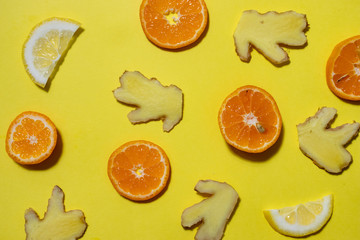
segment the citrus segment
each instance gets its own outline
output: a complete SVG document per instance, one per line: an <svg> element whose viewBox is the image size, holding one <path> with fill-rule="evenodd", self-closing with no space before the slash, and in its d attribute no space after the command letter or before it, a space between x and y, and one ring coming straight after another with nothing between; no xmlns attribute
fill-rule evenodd
<svg viewBox="0 0 360 240"><path fill-rule="evenodd" d="M300 204L291 207L287 207L279 209L264 210L264 215L267 220L272 227L277 231L282 234L289 236L296 237L301 237L309 235L319 231L328 221L332 215L333 203L333 195L327 195L321 199Z"/></svg>
<svg viewBox="0 0 360 240"><path fill-rule="evenodd" d="M136 141L132 141L124 144L113 152L108 162L108 176L115 189L123 196L129 199L137 201L142 201L150 199L158 195L166 187L170 172L170 165L166 153L157 145L151 142L141 140Z"/></svg>
<svg viewBox="0 0 360 240"><path fill-rule="evenodd" d="M143 0L143 1L140 7L140 19L143 30L148 39L156 45L163 48L174 49L180 48L188 45L196 41L202 34L206 27L208 19L208 14L206 5L204 0Z"/></svg>
<svg viewBox="0 0 360 240"><path fill-rule="evenodd" d="M227 143L240 150L253 153L263 152L274 144L277 140L280 134L282 126L281 116L279 110L275 101L271 95L261 88L248 85L250 86L244 86L231 93L224 101L219 112L218 120L221 132Z"/></svg>
<svg viewBox="0 0 360 240"><path fill-rule="evenodd" d="M52 121L46 115L36 112L28 111L22 113L15 118L9 127L6 138L6 150L9 156L15 161L21 164L36 164L41 162L48 158L54 150L57 140L57 133L56 128Z"/></svg>
<svg viewBox="0 0 360 240"><path fill-rule="evenodd" d="M327 82L328 86L333 93L337 96L343 99L356 101L360 100L360 34L359 36L355 36L345 40L336 45L331 54L328 60L326 68L326 74Z"/></svg>
<svg viewBox="0 0 360 240"><path fill-rule="evenodd" d="M33 81L39 86L44 87L52 74L62 56L64 55L66 50L69 46L74 34L79 28L80 24L70 19L58 18L51 18L43 21L34 27L24 44L23 49L23 61L27 72Z"/></svg>

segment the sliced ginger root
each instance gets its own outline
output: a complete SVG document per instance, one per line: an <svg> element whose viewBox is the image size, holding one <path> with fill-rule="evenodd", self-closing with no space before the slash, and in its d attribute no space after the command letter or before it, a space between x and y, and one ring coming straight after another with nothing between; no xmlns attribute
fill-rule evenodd
<svg viewBox="0 0 360 240"><path fill-rule="evenodd" d="M307 26L307 20L305 15L292 11L290 11L279 13L273 11L261 14L254 10L248 10L243 12L234 34L234 39L237 53L242 61L249 62L251 57L250 52L251 45L265 56L270 61L274 64L282 64L288 62L289 60L288 54L283 50L280 44L288 46L305 46L307 39L304 32Z"/></svg>
<svg viewBox="0 0 360 240"><path fill-rule="evenodd" d="M132 72L126 71L120 78L120 82L121 86L113 91L114 97L120 102L138 107L127 115L131 123L142 123L154 120L163 119L163 130L168 132L182 119L183 99L183 95L181 89L173 85L167 86L163 86L157 79L153 78L149 79L137 71Z"/></svg>
<svg viewBox="0 0 360 240"><path fill-rule="evenodd" d="M343 147L352 140L359 132L360 124L356 122L349 124L345 124L335 128L329 128L330 124L336 116L337 110L333 108L323 107L313 116L307 119L304 123L297 125L298 136L299 140L299 145L302 152L311 159L312 159L315 164L331 173L339 173L351 163L352 157L350 153Z"/></svg>
<svg viewBox="0 0 360 240"><path fill-rule="evenodd" d="M181 223L183 227L189 228L200 222L202 222L195 237L196 240L206 240L210 239L214 240L221 239L222 237L227 223L239 199L237 192L232 187L226 183L222 183L211 180L200 180L195 187L196 191L202 194L208 194L213 195L208 198L184 210L181 219Z"/></svg>
<svg viewBox="0 0 360 240"><path fill-rule="evenodd" d="M64 198L64 194L61 188L56 185L53 190L51 198L49 199L47 211L45 214L43 219L39 219L38 214L31 208L25 211L25 224L26 240L45 240L49 239L54 240L74 240L78 239L83 236L87 226L83 212L79 210L72 210L65 213Z"/></svg>

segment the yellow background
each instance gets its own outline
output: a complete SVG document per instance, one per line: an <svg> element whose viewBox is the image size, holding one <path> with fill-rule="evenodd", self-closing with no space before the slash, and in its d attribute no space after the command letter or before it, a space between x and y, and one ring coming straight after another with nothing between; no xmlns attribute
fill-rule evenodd
<svg viewBox="0 0 360 240"><path fill-rule="evenodd" d="M360 193L360 139L355 139L347 148L353 156L353 163L341 175L332 175L318 168L299 151L296 126L323 106L335 107L339 113L333 126L360 120L359 104L342 101L331 93L325 82L325 67L327 59L335 45L342 40L360 33L360 5L358 1L314 0L257 0L206 0L209 13L209 25L201 41L190 48L180 51L169 51L160 49L149 42L142 31L138 14L141 0L72 1L66 0L16 0L10 1L0 0L0 85L0 217L0 239L25 239L24 211L31 206L43 217L53 186L58 185L64 190L66 210L79 209L84 211L88 227L83 239L92 240L139 239L193 239L197 229L185 231L179 221L184 209L204 199L192 189L200 179L210 179L227 182L235 188L241 199L222 239L288 239L272 229L263 216L262 209L283 207L318 198L330 193L334 193L334 209L332 217L323 230L308 239L360 239ZM220 133L217 121L218 110L224 98L237 88L246 84L256 85L267 90L277 101L283 120L283 131L277 144L263 154L247 154L233 150L225 142ZM250 63L243 63L236 54L232 35L243 11L252 8L260 12L293 10L307 15L309 25L307 46L299 49L287 49L291 63L282 67L276 67L254 50ZM120 196L111 185L106 172L108 158L113 151L125 142L137 139L149 140L161 146L167 153L173 169L167 191L159 198L149 203L134 203ZM127 113L133 109L116 101L111 91L120 86L118 79L125 70L138 70L148 78L155 77L164 85L175 84L184 92L183 120L169 133L162 132L162 121L154 121L144 124L132 125L127 118ZM26 74L22 61L22 46L32 27L43 20L54 16L71 18L82 23L82 31L72 46L50 86L44 90L36 86ZM25 167L17 164L5 153L5 135L10 122L20 113L27 110L38 111L49 116L58 128L59 142L52 157L39 166Z"/></svg>

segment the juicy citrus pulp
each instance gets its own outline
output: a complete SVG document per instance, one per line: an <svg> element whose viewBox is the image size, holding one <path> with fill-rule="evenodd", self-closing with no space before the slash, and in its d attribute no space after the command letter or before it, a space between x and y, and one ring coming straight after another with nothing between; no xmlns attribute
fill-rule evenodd
<svg viewBox="0 0 360 240"><path fill-rule="evenodd" d="M314 201L308 202L291 207L287 207L280 209L264 210L265 217L271 226L278 232L288 236L299 237L305 236L309 235L318 231L327 223L330 218L332 214L333 204L333 195L327 195L321 199Z"/></svg>
<svg viewBox="0 0 360 240"><path fill-rule="evenodd" d="M280 134L282 126L282 122L280 113L276 103L272 96L264 90L258 87L249 85L241 87L229 95L222 104L219 113L218 120L221 132L227 143L240 150L253 153L263 152L274 144L277 140Z"/></svg>
<svg viewBox="0 0 360 240"><path fill-rule="evenodd" d="M74 34L79 28L80 24L70 19L58 18L50 18L40 23L34 27L24 44L23 49L23 61L27 72L35 83L42 87L44 87L52 74L60 59L65 53L66 50L69 46Z"/></svg>
<svg viewBox="0 0 360 240"><path fill-rule="evenodd" d="M204 0L143 0L140 9L140 19L143 30L148 39L156 45L163 48L176 49L186 46L196 41L202 34L206 27L208 19L208 14L206 5Z"/></svg>
<svg viewBox="0 0 360 240"><path fill-rule="evenodd" d="M56 128L52 121L46 115L36 112L28 111L20 114L13 120L9 127L6 138L6 150L9 156L15 161L21 164L36 164L41 162L48 158L54 150L57 140L57 133Z"/></svg>
<svg viewBox="0 0 360 240"><path fill-rule="evenodd" d="M326 68L326 74L327 82L328 86L333 93L337 96L344 99L351 100L360 100L360 35L345 40L336 45L328 60Z"/></svg>
<svg viewBox="0 0 360 240"><path fill-rule="evenodd" d="M137 201L142 201L150 199L158 195L166 187L170 172L170 165L166 153L157 145L151 142L142 140L132 141L124 144L114 151L110 157L108 163L108 176L115 189L123 196L129 199Z"/></svg>

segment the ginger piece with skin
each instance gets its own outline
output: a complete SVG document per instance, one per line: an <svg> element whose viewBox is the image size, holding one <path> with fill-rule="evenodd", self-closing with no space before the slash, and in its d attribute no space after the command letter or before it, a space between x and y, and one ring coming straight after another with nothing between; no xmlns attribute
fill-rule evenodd
<svg viewBox="0 0 360 240"><path fill-rule="evenodd" d="M352 155L345 149L345 145L351 141L359 132L360 124L356 122L349 124L345 124L335 128L329 128L330 124L336 116L337 110L333 108L323 107L313 116L309 118L303 123L297 125L299 144L301 151L308 157L318 166L331 173L340 173L352 162Z"/></svg>
<svg viewBox="0 0 360 240"><path fill-rule="evenodd" d="M49 199L47 211L45 214L43 219L39 219L38 215L32 208L26 210L25 217L25 224L26 240L75 240L81 238L86 230L87 226L83 212L79 210L72 210L65 213L64 200L64 194L62 190L56 185L53 190L51 198Z"/></svg>
<svg viewBox="0 0 360 240"><path fill-rule="evenodd" d="M234 33L234 39L237 53L242 61L249 62L251 57L250 52L251 46L263 54L268 60L277 65L287 63L289 60L288 54L282 49L283 45L288 46L305 46L307 39L304 32L307 26L307 20L305 15L294 11L290 11L279 13L272 11L262 14L261 14L254 10L248 10L243 12L240 20Z"/></svg>
<svg viewBox="0 0 360 240"><path fill-rule="evenodd" d="M163 130L169 132L182 119L183 99L183 94L180 88L173 85L167 86L163 86L157 79L153 78L149 79L147 78L139 72L135 71L134 72L126 71L120 78L120 82L121 86L113 91L114 97L119 101L123 103L136 106L136 109L132 111L127 115L131 123L142 123L154 120L163 119Z"/></svg>
<svg viewBox="0 0 360 240"><path fill-rule="evenodd" d="M202 194L208 194L213 195L208 198L184 210L181 217L181 223L183 227L189 228L200 222L202 222L198 229L195 239L198 240L217 240L222 238L226 225L239 199L237 192L232 187L226 183L222 183L211 180L200 180L195 187L196 191Z"/></svg>

